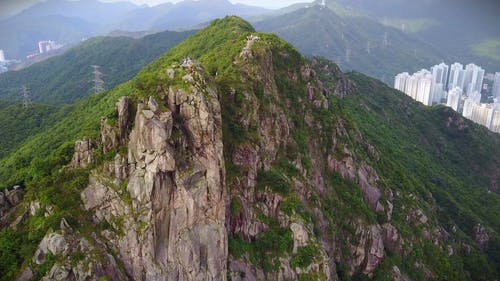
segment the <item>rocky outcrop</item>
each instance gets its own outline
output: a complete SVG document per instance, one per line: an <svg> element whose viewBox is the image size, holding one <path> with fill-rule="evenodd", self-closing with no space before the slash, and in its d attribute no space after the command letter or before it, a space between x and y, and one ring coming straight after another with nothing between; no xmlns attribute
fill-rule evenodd
<svg viewBox="0 0 500 281"><path fill-rule="evenodd" d="M63 235L56 233L51 233L46 235L40 243L37 250L34 255L33 262L39 265L45 263L45 260L48 253L55 255L67 254L69 249L69 245L65 239Z"/></svg>
<svg viewBox="0 0 500 281"><path fill-rule="evenodd" d="M4 192L0 192L0 230L10 225L14 227L18 224L24 221L26 217L25 212L20 215L12 222L12 219L16 213L19 205L22 201L24 197L25 193L23 189L19 186L15 186L10 189L5 189Z"/></svg>
<svg viewBox="0 0 500 281"><path fill-rule="evenodd" d="M86 168L95 161L94 156L94 149L92 141L89 139L84 139L75 142L74 154L71 162L71 166L78 168Z"/></svg>
<svg viewBox="0 0 500 281"><path fill-rule="evenodd" d="M60 261L55 263L42 279L45 281L97 281L104 280L121 281L130 279L120 268L115 258L110 254L106 252L106 248L94 232L90 241L83 237L69 226L68 222L63 218L60 223L61 227L60 231L47 233L40 243L33 257L33 264L46 266L48 254L60 258ZM17 280L20 281L26 281L33 280L34 275L32 267L27 267ZM98 261L95 257L99 257Z"/></svg>
<svg viewBox="0 0 500 281"><path fill-rule="evenodd" d="M121 97L117 103L116 104L117 111L118 117L118 122L119 140L121 145L127 144L126 143L129 132L129 128L131 121L131 102L129 97Z"/></svg>
<svg viewBox="0 0 500 281"><path fill-rule="evenodd" d="M103 145L115 150L115 144L128 140L128 156L117 154L113 165L108 169L109 177L95 174L81 196L85 209L92 212L96 222L108 221L115 230L103 233L111 242L111 246L119 255L128 274L135 280L226 280L227 238L225 226L226 207L225 170L222 152L221 112L215 90L203 77L201 68L192 71L192 85L189 91L170 87L163 99L170 110L162 111L155 98L150 97L146 102L138 104L133 125L128 136L123 135L128 123L127 99L122 98L117 105L119 116L118 128L111 127L104 122L102 127ZM117 188L116 183L126 183L125 189ZM197 68L191 63L183 67ZM117 130L121 136L115 138Z"/></svg>
<svg viewBox="0 0 500 281"><path fill-rule="evenodd" d="M402 255L402 248L404 243L398 231L394 226L389 223L386 223L382 225L382 231L383 243L384 245L390 252Z"/></svg>
<svg viewBox="0 0 500 281"><path fill-rule="evenodd" d="M391 274L394 281L411 281L411 280L407 275L402 272L401 271L397 266L393 266Z"/></svg>
<svg viewBox="0 0 500 281"><path fill-rule="evenodd" d="M241 58L250 59L252 59L253 58L252 53L252 47L254 43L259 41L260 39L260 37L255 35L249 35L247 38L246 45L241 52L240 55Z"/></svg>
<svg viewBox="0 0 500 281"><path fill-rule="evenodd" d="M117 149L120 145L120 141L119 136L118 129L109 124L107 118L102 118L101 121L101 142L103 153L105 154L113 150Z"/></svg>
<svg viewBox="0 0 500 281"><path fill-rule="evenodd" d="M309 236L303 225L297 223L293 223L289 226L292 231L292 237L294 242L293 247L293 253L297 253L297 251L298 247L302 247L306 246L309 241Z"/></svg>
<svg viewBox="0 0 500 281"><path fill-rule="evenodd" d="M381 228L377 225L372 225L371 227L365 228L359 225L356 230L356 236L359 242L355 246L351 246L351 262L349 263L350 267L351 275L360 271L367 276L371 277L385 256Z"/></svg>
<svg viewBox="0 0 500 281"><path fill-rule="evenodd" d="M483 249L487 249L490 238L490 237L485 227L480 224L477 224L473 229L473 238L479 248Z"/></svg>

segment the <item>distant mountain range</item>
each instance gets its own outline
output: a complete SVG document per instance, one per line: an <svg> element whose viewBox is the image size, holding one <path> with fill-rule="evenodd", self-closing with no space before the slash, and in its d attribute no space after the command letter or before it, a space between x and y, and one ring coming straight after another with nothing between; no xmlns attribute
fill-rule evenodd
<svg viewBox="0 0 500 281"><path fill-rule="evenodd" d="M151 30L156 31L186 29L231 14L247 17L251 17L268 12L266 9L239 4L233 4L226 0L185 0L174 4L170 3L163 4L152 7L136 5L126 2L103 3L97 0L81 1L47 0L31 7L14 16L0 22L0 49L4 50L8 58L21 59L37 50L37 42L43 40L54 40L64 44L77 42L83 39L99 35L103 35L116 30L137 31Z"/></svg>
<svg viewBox="0 0 500 281"><path fill-rule="evenodd" d="M307 56L322 56L335 61L345 70L356 70L386 81L392 80L393 74L403 71L414 70L448 58L448 55L394 28L385 26L376 21L363 17L341 17L328 8L320 5L313 5L298 9L289 13L265 18L253 24L257 29L264 32L273 32L291 43Z"/></svg>
<svg viewBox="0 0 500 281"><path fill-rule="evenodd" d="M8 19L0 22L0 48L5 51L7 58L23 58L28 54L36 51L38 41L51 39L64 44L76 43L82 39L106 34L136 36L166 30L178 30L204 27L213 19L231 15L238 15L251 21L258 30L276 33L291 43L307 56L322 56L336 61L342 69L360 71L390 83L397 72L412 71L443 61L475 62L490 71L500 71L500 35L496 28L500 23L496 15L500 14L499 7L493 0L483 0L472 2L463 0L425 1L417 4L407 0L383 0L379 1L357 0L325 0L325 6L321 6L322 1L298 4L277 10L272 10L232 3L227 0L185 0L174 4L168 3L150 7L145 5L140 6L126 2L102 3L96 0L82 1L50 0L35 5Z"/></svg>
<svg viewBox="0 0 500 281"><path fill-rule="evenodd" d="M336 9L340 6L349 14L356 13L377 20L385 25L395 27L416 38L438 48L445 53L452 54L462 61L479 63L490 71L500 71L500 23L500 6L498 0L479 0L475 1L463 0L431 0L421 1L399 0L328 0L329 7Z"/></svg>

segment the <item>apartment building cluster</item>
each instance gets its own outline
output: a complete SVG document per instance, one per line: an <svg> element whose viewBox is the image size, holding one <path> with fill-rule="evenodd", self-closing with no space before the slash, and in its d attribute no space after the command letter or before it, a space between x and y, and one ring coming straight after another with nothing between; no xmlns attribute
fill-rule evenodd
<svg viewBox="0 0 500 281"><path fill-rule="evenodd" d="M484 126L493 131L500 133L500 72L495 74L492 90L492 94L494 98L494 103L481 103L481 93L483 89L483 84L485 76L485 70L479 66L471 63L465 66L459 63L454 63L449 67L445 62L427 69L423 69L411 75L407 72L396 75L395 79L394 88L398 89L414 99L428 106L436 104L442 104L448 106L461 113L464 117Z"/></svg>

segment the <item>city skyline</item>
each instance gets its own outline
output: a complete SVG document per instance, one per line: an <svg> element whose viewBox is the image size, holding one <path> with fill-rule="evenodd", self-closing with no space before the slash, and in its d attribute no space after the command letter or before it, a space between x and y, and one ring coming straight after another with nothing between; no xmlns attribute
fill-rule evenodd
<svg viewBox="0 0 500 281"><path fill-rule="evenodd" d="M464 117L486 127L490 130L495 132L500 133L500 72L495 72L491 93L494 98L494 103L482 103L482 92L484 88L485 70L472 62L464 67L461 63L456 62L450 67L443 62L428 69L423 69L411 75L407 72L400 73L395 76L394 83L394 88L403 92L413 99L427 106L438 105L445 105L453 109Z"/></svg>

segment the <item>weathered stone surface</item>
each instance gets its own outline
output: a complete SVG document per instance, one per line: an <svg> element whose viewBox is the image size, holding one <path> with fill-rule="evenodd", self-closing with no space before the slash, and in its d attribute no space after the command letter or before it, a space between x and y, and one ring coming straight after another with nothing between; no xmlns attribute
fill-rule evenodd
<svg viewBox="0 0 500 281"><path fill-rule="evenodd" d="M357 245L351 247L351 255L349 264L350 268L350 274L360 271L371 278L376 269L384 258L384 246L382 238L382 231L379 225L373 225L368 228L358 225L356 229L356 237L359 239Z"/></svg>
<svg viewBox="0 0 500 281"><path fill-rule="evenodd" d="M117 111L118 115L118 120L119 140L120 144L125 144L128 136L129 130L129 124L131 120L130 111L131 102L129 97L121 97L117 103L116 104Z"/></svg>
<svg viewBox="0 0 500 281"><path fill-rule="evenodd" d="M170 69L172 68L168 69L167 68L166 72L168 76L170 79L174 79L175 77L175 73L174 69Z"/></svg>
<svg viewBox="0 0 500 281"><path fill-rule="evenodd" d="M249 35L247 38L246 46L243 48L240 54L240 58L251 59L253 58L252 51L252 47L254 43L259 41L261 37L253 35Z"/></svg>
<svg viewBox="0 0 500 281"><path fill-rule="evenodd" d="M88 139L83 139L85 140L76 141L75 144L74 154L72 159L71 166L79 168L86 168L91 164L94 162L94 151L92 142Z"/></svg>
<svg viewBox="0 0 500 281"><path fill-rule="evenodd" d="M113 190L104 185L98 181L95 177L91 176L89 180L89 184L87 188L80 194L81 198L84 205L85 210L92 211L95 219L98 223L104 219L110 222L112 217L117 217L125 215L127 212L127 207L122 201L117 193Z"/></svg>
<svg viewBox="0 0 500 281"><path fill-rule="evenodd" d="M30 216L34 216L37 212L37 211L41 209L41 205L39 201L32 201L31 203L30 201L29 208L29 212Z"/></svg>
<svg viewBox="0 0 500 281"><path fill-rule="evenodd" d="M377 225L373 225L370 230L371 240L371 244L368 252L366 266L363 272L371 277L383 259L384 257L384 246L381 233L381 228Z"/></svg>
<svg viewBox="0 0 500 281"><path fill-rule="evenodd" d="M230 261L231 280L238 281L255 281L266 280L266 278L263 271L261 270L255 269L254 267L243 261Z"/></svg>
<svg viewBox="0 0 500 281"><path fill-rule="evenodd" d="M428 220L429 220L427 216L425 215L421 209L417 209L417 210L412 211L409 215L408 219L418 225L423 225L427 224Z"/></svg>
<svg viewBox="0 0 500 281"><path fill-rule="evenodd" d="M115 180L128 182L126 190L132 202L126 204L120 194L113 190L113 184L96 176L91 177L90 183L81 195L86 210L92 211L97 221L105 220L111 223L120 219L122 225L114 225L119 229L124 229L124 236L108 231L106 235L118 253L129 275L135 280L226 280L227 236L225 227L226 193L225 186L220 107L215 90L206 84L202 92L194 88L192 93L170 89L167 99L172 112L161 112L160 107L151 96L147 102L147 108L143 103L138 104L135 118L132 129L128 137L128 157L116 156L114 166L114 174ZM176 129L176 139L170 138ZM174 114L179 122L174 124Z"/></svg>
<svg viewBox="0 0 500 281"><path fill-rule="evenodd" d="M350 156L340 161L334 158L336 157L329 155L328 158L328 166L330 170L338 172L343 178L354 180L356 179L356 169L354 161L354 159Z"/></svg>
<svg viewBox="0 0 500 281"><path fill-rule="evenodd" d="M384 207L379 204L379 200L382 194L377 186L378 176L374 169L371 166L363 165L358 171L358 181L365 200L367 200L370 207L373 211L378 212L384 212Z"/></svg>
<svg viewBox="0 0 500 281"><path fill-rule="evenodd" d="M118 129L108 124L107 119L102 117L101 122L101 143L103 151L103 153L106 153L116 149L120 146L120 141L119 132L117 132Z"/></svg>
<svg viewBox="0 0 500 281"><path fill-rule="evenodd" d="M5 190L5 196L6 200L11 204L9 205L15 206L19 204L22 200L24 196L24 190L19 186L14 186L13 188L9 190Z"/></svg>
<svg viewBox="0 0 500 281"><path fill-rule="evenodd" d="M33 261L37 264L44 264L46 256L49 252L54 255L58 255L68 251L69 250L69 246L64 236L60 234L56 233L51 233L46 235L40 243L36 252L35 253Z"/></svg>
<svg viewBox="0 0 500 281"><path fill-rule="evenodd" d="M411 280L406 274L402 273L400 269L396 266L393 266L391 274L394 281L411 281Z"/></svg>
<svg viewBox="0 0 500 281"><path fill-rule="evenodd" d="M486 249L488 246L488 245L490 238L488 233L486 229L481 224L477 224L473 229L473 236L474 240L478 246L482 249Z"/></svg>
<svg viewBox="0 0 500 281"><path fill-rule="evenodd" d="M292 231L292 237L294 242L293 249L293 253L297 253L297 249L300 247L306 246L308 244L309 240L309 236L306 230L302 224L294 223L290 224L290 228Z"/></svg>
<svg viewBox="0 0 500 281"><path fill-rule="evenodd" d="M116 181L118 184L120 183L127 178L129 174L128 159L119 154L118 153L115 157L114 162L114 172Z"/></svg>
<svg viewBox="0 0 500 281"><path fill-rule="evenodd" d="M24 269L20 276L15 280L18 281L29 281L33 279L34 275L33 270L32 272L31 268L27 267L28 268Z"/></svg>
<svg viewBox="0 0 500 281"><path fill-rule="evenodd" d="M390 251L397 254L401 254L403 241L399 234L398 230L392 225L388 223L382 225L382 235L384 246Z"/></svg>

